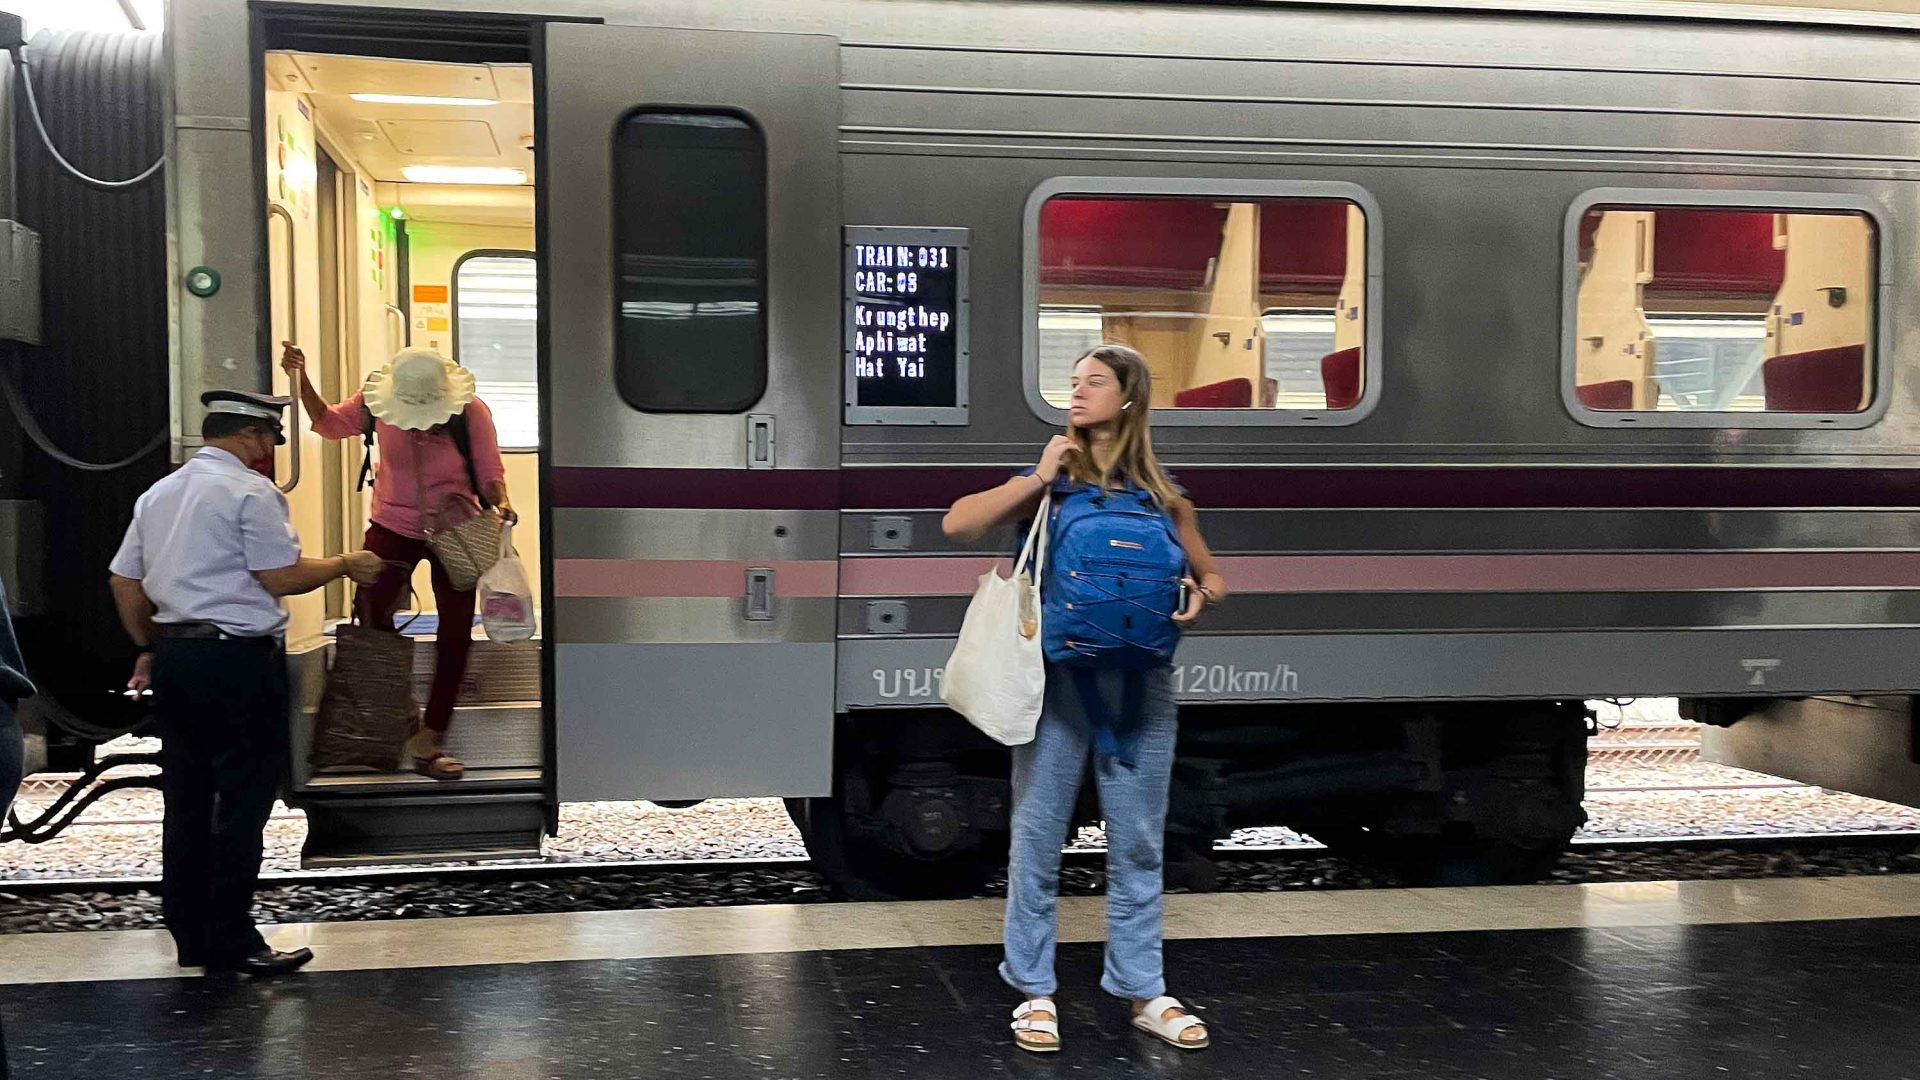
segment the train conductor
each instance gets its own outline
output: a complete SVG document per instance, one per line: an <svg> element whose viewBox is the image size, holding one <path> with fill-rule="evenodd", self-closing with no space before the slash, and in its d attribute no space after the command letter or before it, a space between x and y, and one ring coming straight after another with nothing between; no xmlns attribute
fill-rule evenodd
<svg viewBox="0 0 1920 1080"><path fill-rule="evenodd" d="M309 592L343 577L368 585L380 575L381 560L365 551L323 559L303 558L286 499L272 480L275 447L285 443L282 415L289 398L218 389L204 394L203 449L138 499L125 539L110 567L110 583L120 620L140 651L128 689L137 693L151 688L162 736L163 838L163 916L182 966L264 975L293 971L311 959L311 951L279 952L270 948L252 923L251 909L263 848L263 833L289 758L289 692L284 637L288 619L280 598Z"/></svg>

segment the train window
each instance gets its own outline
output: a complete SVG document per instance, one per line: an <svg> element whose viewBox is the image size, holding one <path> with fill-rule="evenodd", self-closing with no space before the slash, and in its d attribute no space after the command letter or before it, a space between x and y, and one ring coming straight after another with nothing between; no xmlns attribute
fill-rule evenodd
<svg viewBox="0 0 1920 1080"><path fill-rule="evenodd" d="M462 256L455 266L452 299L454 311L454 348L456 360L474 374L478 393L492 411L502 450L536 450L539 445L537 381L537 265L532 253L511 251L474 251Z"/></svg>
<svg viewBox="0 0 1920 1080"><path fill-rule="evenodd" d="M1880 315L1876 301L1881 279L1876 222L1867 210L1818 205L1806 196L1740 196L1737 206L1712 193L1692 193L1677 201L1615 201L1597 193L1569 215L1567 404L1584 422L1723 426L1858 425L1871 421L1879 384L1875 352Z"/></svg>
<svg viewBox="0 0 1920 1080"><path fill-rule="evenodd" d="M1369 297L1378 279L1370 279L1369 250L1377 250L1362 192L1348 185L1072 179L1045 184L1029 205L1029 389L1037 411L1054 420L1066 404L1072 364L1093 345L1112 341L1138 348L1154 372L1154 407L1165 423L1352 423L1374 399L1378 359Z"/></svg>
<svg viewBox="0 0 1920 1080"><path fill-rule="evenodd" d="M726 112L643 109L627 115L615 135L614 187L617 288L616 383L627 403L644 411L729 413L745 411L763 396L767 380L766 317L766 168L764 136L744 115Z"/></svg>

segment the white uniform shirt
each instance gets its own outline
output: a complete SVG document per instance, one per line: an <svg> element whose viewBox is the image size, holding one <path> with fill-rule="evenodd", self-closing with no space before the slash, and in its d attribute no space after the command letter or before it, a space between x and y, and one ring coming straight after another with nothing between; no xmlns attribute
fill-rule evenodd
<svg viewBox="0 0 1920 1080"><path fill-rule="evenodd" d="M300 559L300 541L290 521L288 502L275 484L224 450L207 446L171 475L155 484L136 503L133 520L109 569L114 575L142 581L143 589L156 606L156 624L210 623L235 636L259 637L283 635L288 620L282 604L253 576L253 572L291 567Z"/></svg>

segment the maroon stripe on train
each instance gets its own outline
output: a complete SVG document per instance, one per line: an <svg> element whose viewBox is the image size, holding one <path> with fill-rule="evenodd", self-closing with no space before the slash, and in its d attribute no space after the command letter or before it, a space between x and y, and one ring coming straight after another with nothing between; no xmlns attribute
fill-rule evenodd
<svg viewBox="0 0 1920 1080"><path fill-rule="evenodd" d="M555 467L549 470L548 482L552 506L579 508L657 508L837 510L841 507L840 478L836 470L648 469L644 468Z"/></svg>
<svg viewBox="0 0 1920 1080"><path fill-rule="evenodd" d="M1427 467L1335 468L1198 466L1176 470L1177 477L1202 508L1400 508L1875 507L1920 506L1920 470L1750 467ZM550 471L551 502L555 507L849 510L933 509L1006 480L1016 470L990 467L898 467L831 470L646 469L554 467Z"/></svg>

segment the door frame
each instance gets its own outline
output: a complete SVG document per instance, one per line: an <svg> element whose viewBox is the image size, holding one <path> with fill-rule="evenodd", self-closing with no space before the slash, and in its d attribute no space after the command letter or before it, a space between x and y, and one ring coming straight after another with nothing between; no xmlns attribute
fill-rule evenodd
<svg viewBox="0 0 1920 1080"><path fill-rule="evenodd" d="M267 282L270 238L267 217L266 54L271 51L286 50L463 63L529 63L532 72L535 150L535 255L537 275L537 375L540 433L539 470L542 547L550 553L552 521L548 470L551 457L550 347L546 184L540 182L547 173L545 86L545 26L554 22L605 23L602 18L551 14L509 14L404 8L378 8L328 4L256 2L250 6L248 56L253 178L255 281ZM541 645L542 791L547 835L558 833L555 716L554 651L548 634ZM272 371L271 288L262 288L255 299L256 351L270 377ZM542 605L552 613L552 573L544 573Z"/></svg>

